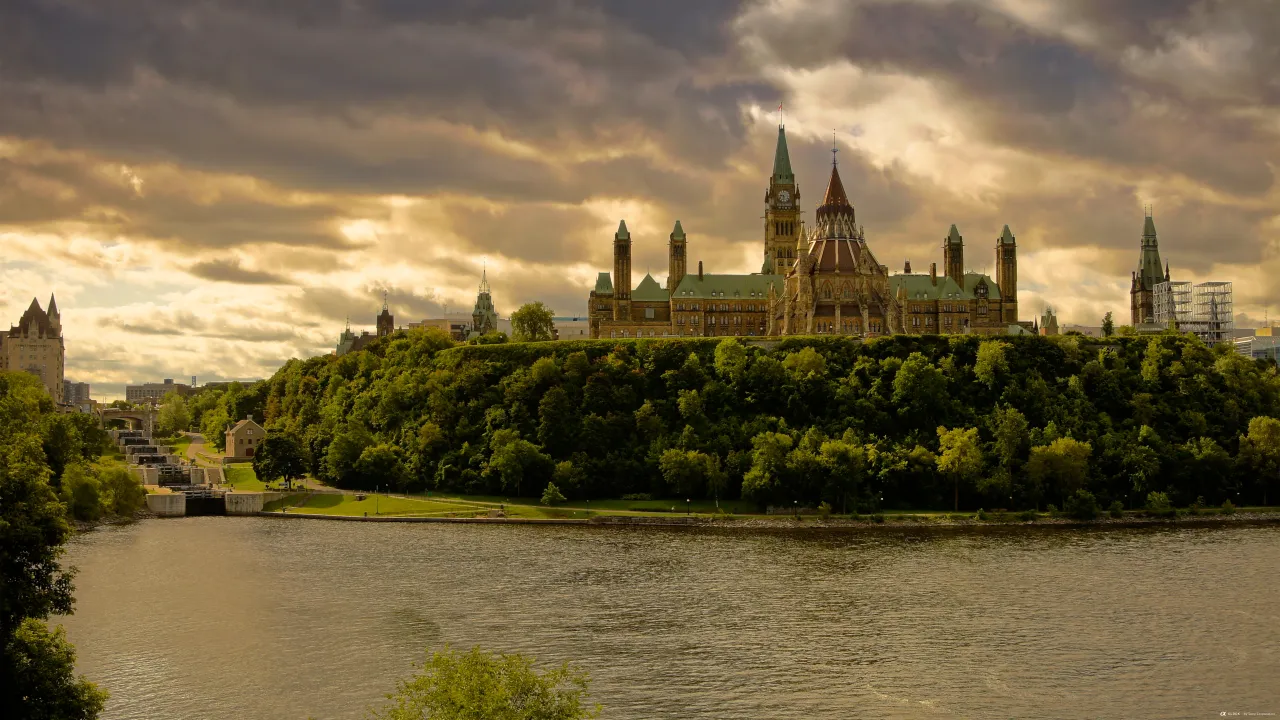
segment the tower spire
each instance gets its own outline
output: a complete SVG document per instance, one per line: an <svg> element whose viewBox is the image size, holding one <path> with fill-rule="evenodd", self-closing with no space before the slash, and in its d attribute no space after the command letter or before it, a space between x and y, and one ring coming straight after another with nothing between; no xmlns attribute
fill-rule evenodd
<svg viewBox="0 0 1280 720"><path fill-rule="evenodd" d="M833 145L831 150L832 154L832 164L834 169L837 165L837 154L839 150L837 143L836 132L833 128Z"/></svg>
<svg viewBox="0 0 1280 720"><path fill-rule="evenodd" d="M383 296L383 301L384 299L382 310L385 312L389 311L388 298L388 292L384 289Z"/></svg>

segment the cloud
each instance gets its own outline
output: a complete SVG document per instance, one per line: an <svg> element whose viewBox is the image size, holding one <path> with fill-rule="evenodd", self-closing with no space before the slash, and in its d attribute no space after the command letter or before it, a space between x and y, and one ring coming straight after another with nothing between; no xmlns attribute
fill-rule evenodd
<svg viewBox="0 0 1280 720"><path fill-rule="evenodd" d="M218 282L245 284L278 285L288 284L289 280L285 275L266 271L245 269L238 260L215 259L196 263L187 269L190 274L203 279Z"/></svg>
<svg viewBox="0 0 1280 720"><path fill-rule="evenodd" d="M0 4L0 311L15 320L32 296L57 290L68 332L68 373L107 384L190 375L242 378L266 375L288 357L329 351L346 318L369 328L385 297L400 324L470 309L483 266L502 314L539 299L561 314L580 314L597 272L612 270L612 232L623 217L633 233L633 278L666 276L668 232L678 218L689 236L690 265L702 259L708 272L751 272L761 265L764 193L776 140L775 107L784 101L790 152L808 219L827 185L833 140L839 147L840 173L877 259L895 269L941 261L940 242L951 222L961 227L970 268L991 270L999 228L1007 222L1018 237L1024 319L1053 303L1062 322L1093 324L1109 309L1124 321L1145 205L1153 205L1163 254L1178 278L1235 280L1237 313L1261 318L1280 278L1280 125L1275 120L1280 102L1280 15L1269 0L1079 0L737 0L549 3L530 0L305 0L200 2L196 0L11 0Z"/></svg>

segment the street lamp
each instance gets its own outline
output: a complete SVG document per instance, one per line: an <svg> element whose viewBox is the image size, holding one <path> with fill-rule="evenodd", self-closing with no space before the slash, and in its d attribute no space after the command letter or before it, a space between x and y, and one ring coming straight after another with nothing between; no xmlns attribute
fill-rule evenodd
<svg viewBox="0 0 1280 720"><path fill-rule="evenodd" d="M795 519L799 520L798 505L798 500L793 500L793 504Z"/></svg>
<svg viewBox="0 0 1280 720"><path fill-rule="evenodd" d="M687 515L691 514L691 499L686 499L686 513Z"/></svg>

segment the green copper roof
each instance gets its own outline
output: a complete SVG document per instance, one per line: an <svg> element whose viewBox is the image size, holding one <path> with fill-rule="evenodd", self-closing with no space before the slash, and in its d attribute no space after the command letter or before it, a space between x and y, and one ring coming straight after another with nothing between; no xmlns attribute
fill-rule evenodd
<svg viewBox="0 0 1280 720"><path fill-rule="evenodd" d="M944 300L955 299L966 300L976 298L975 291L980 280L985 280L988 288L987 298L993 300L1000 299L1000 291L994 280L988 276L976 273L967 273L964 277L965 287L961 287L950 277L939 275L935 285L928 274L901 274L889 276L891 292L896 295L899 287L905 286L909 300Z"/></svg>
<svg viewBox="0 0 1280 720"><path fill-rule="evenodd" d="M678 220L676 220L672 236L678 238L684 238L685 234L682 228L681 222Z"/></svg>
<svg viewBox="0 0 1280 720"><path fill-rule="evenodd" d="M1015 244L1015 239L1007 224L1003 226L1002 233L999 239L1002 244Z"/></svg>
<svg viewBox="0 0 1280 720"><path fill-rule="evenodd" d="M606 272L600 272L598 275L595 287L593 292L600 293L612 293L613 289L610 277L610 273Z"/></svg>
<svg viewBox="0 0 1280 720"><path fill-rule="evenodd" d="M962 242L962 238L956 225L952 223L947 239L951 244L957 244Z"/></svg>
<svg viewBox="0 0 1280 720"><path fill-rule="evenodd" d="M1158 241L1153 219L1149 214L1144 219L1144 226L1139 267L1139 278L1146 289L1152 290L1157 283L1165 281L1165 272L1161 262L1158 247Z"/></svg>
<svg viewBox="0 0 1280 720"><path fill-rule="evenodd" d="M773 171L773 179L775 183L794 184L794 176L790 162L784 127L779 127Z"/></svg>
<svg viewBox="0 0 1280 720"><path fill-rule="evenodd" d="M615 239L629 239L629 232L625 224L625 220L621 220L617 231L615 234Z"/></svg>
<svg viewBox="0 0 1280 720"><path fill-rule="evenodd" d="M774 285L780 292L782 288L783 278L777 275L720 275L704 274L701 280L696 273L684 276L671 297L677 301L690 298L737 300L767 299L770 284Z"/></svg>
<svg viewBox="0 0 1280 720"><path fill-rule="evenodd" d="M656 281L648 272L632 293L631 297L633 301L650 302L667 302L669 299L669 295Z"/></svg>

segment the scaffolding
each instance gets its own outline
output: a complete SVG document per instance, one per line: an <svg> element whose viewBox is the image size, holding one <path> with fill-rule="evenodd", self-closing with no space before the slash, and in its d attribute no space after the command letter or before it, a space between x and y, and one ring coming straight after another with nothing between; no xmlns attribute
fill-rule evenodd
<svg viewBox="0 0 1280 720"><path fill-rule="evenodd" d="M1196 334L1201 340L1210 345L1233 341L1234 321L1232 284L1228 282L1207 282L1193 285L1192 317L1189 323L1179 328Z"/></svg>
<svg viewBox="0 0 1280 720"><path fill-rule="evenodd" d="M1209 345L1233 341L1234 322L1232 282L1209 282L1194 284L1183 281L1165 281L1157 284L1153 291L1154 319L1157 324L1194 334Z"/></svg>
<svg viewBox="0 0 1280 720"><path fill-rule="evenodd" d="M1193 306L1193 290L1192 283L1184 281L1165 281L1157 284L1154 289L1153 296L1153 306L1154 322L1167 327L1172 325L1179 328L1183 324L1192 320Z"/></svg>

